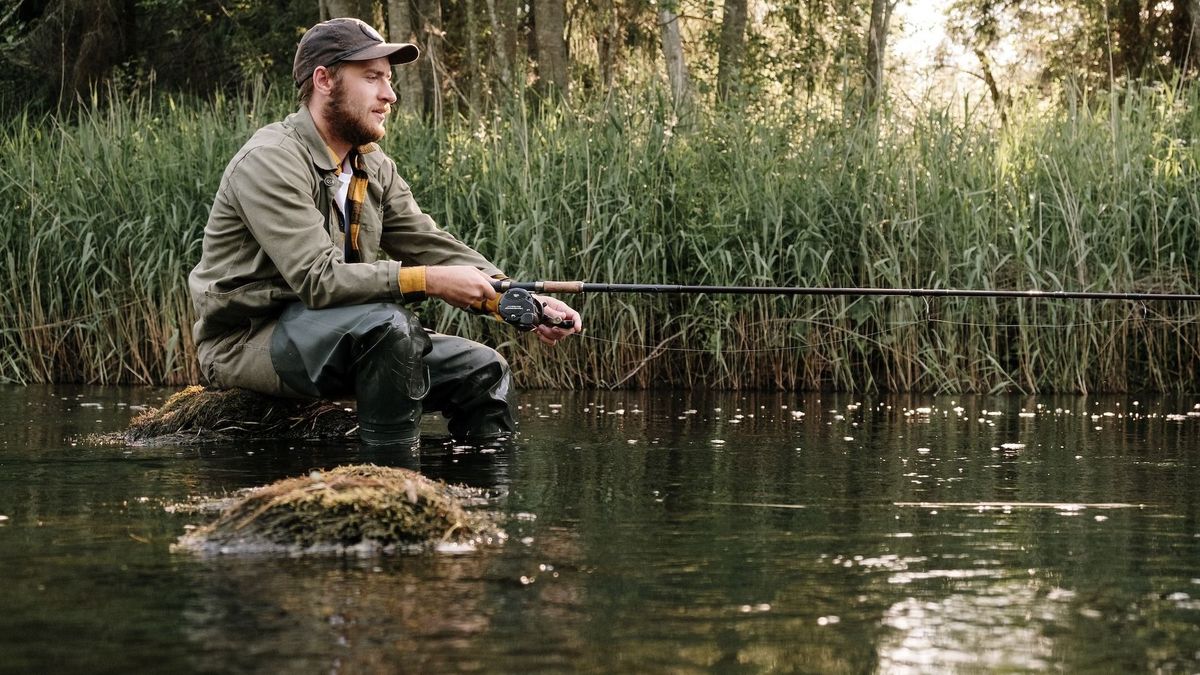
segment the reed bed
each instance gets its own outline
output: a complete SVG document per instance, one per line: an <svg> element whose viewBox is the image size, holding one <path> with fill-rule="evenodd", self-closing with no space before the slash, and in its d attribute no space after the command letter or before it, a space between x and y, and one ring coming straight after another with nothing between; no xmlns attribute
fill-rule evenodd
<svg viewBox="0 0 1200 675"><path fill-rule="evenodd" d="M570 108L530 111L517 101L490 117L434 128L397 118L384 142L426 209L446 227L493 259L515 278L661 283L1118 290L1195 293L1200 227L1195 144L1200 117L1195 93L1168 89L1131 91L1042 111L1029 104L1001 131L979 118L940 110L870 126L798 107L746 114L700 113L681 127L657 92L650 89ZM502 326L428 303L421 310L431 325L501 345L525 387L695 387L977 392L1193 390L1200 359L1196 307L1186 304L970 299L597 296L568 298L584 313L587 334L550 351ZM0 378L11 381L182 383L197 381L185 276L198 257L204 221L224 164L254 129L294 107L283 93L258 92L234 99L133 101L94 107L72 121L26 115L0 125L0 234L9 293L0 295Z"/></svg>

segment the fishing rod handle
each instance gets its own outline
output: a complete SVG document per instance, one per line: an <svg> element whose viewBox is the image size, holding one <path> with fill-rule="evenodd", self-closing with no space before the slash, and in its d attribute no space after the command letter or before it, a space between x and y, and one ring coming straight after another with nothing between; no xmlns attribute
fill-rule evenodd
<svg viewBox="0 0 1200 675"><path fill-rule="evenodd" d="M512 289L520 289L540 293L562 293L573 294L582 293L584 289L584 283L580 281L553 281L519 282L506 279L492 281L493 288L498 292L502 292Z"/></svg>

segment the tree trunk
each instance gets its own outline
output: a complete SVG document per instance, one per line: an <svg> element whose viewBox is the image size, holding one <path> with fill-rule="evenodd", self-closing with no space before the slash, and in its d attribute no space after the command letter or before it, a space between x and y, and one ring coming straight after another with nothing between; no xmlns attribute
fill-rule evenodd
<svg viewBox="0 0 1200 675"><path fill-rule="evenodd" d="M863 103L864 109L870 111L876 109L882 96L884 84L884 59L886 50L890 19L897 0L872 0L865 64L865 77Z"/></svg>
<svg viewBox="0 0 1200 675"><path fill-rule="evenodd" d="M77 101L86 102L93 93L102 98L103 84L110 77L112 68L125 60L127 48L126 28L135 20L132 4L108 0L65 0L48 8L42 19L31 25L17 44L19 48L13 51L14 61L38 73L50 87L46 90L51 102L59 106L70 106Z"/></svg>
<svg viewBox="0 0 1200 675"><path fill-rule="evenodd" d="M1187 44L1187 57L1184 63L1184 69L1193 72L1200 71L1200 0L1187 0L1186 8L1190 26L1189 37Z"/></svg>
<svg viewBox="0 0 1200 675"><path fill-rule="evenodd" d="M568 56L565 38L565 0L534 0L533 5L536 54L539 89L548 96L552 90L565 98L568 93L569 82L568 75Z"/></svg>
<svg viewBox="0 0 1200 675"><path fill-rule="evenodd" d="M747 0L725 0L721 29L718 60L717 95L720 102L727 101L730 95L735 92L740 83L741 77L742 54L744 47L744 37L747 18Z"/></svg>
<svg viewBox="0 0 1200 675"><path fill-rule="evenodd" d="M1141 14L1141 0L1118 0L1116 16L1116 34L1118 42L1118 71L1123 71L1128 78L1135 79L1141 76L1144 65L1144 47L1143 24Z"/></svg>
<svg viewBox="0 0 1200 675"><path fill-rule="evenodd" d="M1195 64L1194 52L1195 30L1194 22L1195 10L1194 5L1200 4L1197 0L1182 0L1174 3L1169 15L1169 54L1171 62L1181 76L1190 77Z"/></svg>
<svg viewBox="0 0 1200 675"><path fill-rule="evenodd" d="M501 23L497 8L497 0L486 0L487 10L491 33L491 51L493 67L492 66L493 75L503 89L508 89L511 84L511 53L508 49L504 27Z"/></svg>
<svg viewBox="0 0 1200 675"><path fill-rule="evenodd" d="M481 80L483 76L483 67L479 56L477 36L479 32L474 0L465 0L466 22L467 29L465 36L467 43L467 61L464 65L468 81L468 104L472 120L476 117L481 105Z"/></svg>
<svg viewBox="0 0 1200 675"><path fill-rule="evenodd" d="M493 76L505 90L512 91L514 82L518 81L516 65L519 59L517 50L518 40L517 36L518 8L515 0L486 0L491 28L493 68Z"/></svg>
<svg viewBox="0 0 1200 675"><path fill-rule="evenodd" d="M443 42L444 35L440 0L417 0L418 45L426 57L420 62L419 73L424 93L423 103L425 116L437 123L441 121L443 107L441 85Z"/></svg>
<svg viewBox="0 0 1200 675"><path fill-rule="evenodd" d="M421 61L394 67L395 79L395 88L398 98L398 108L409 115L420 116L424 111L424 92L420 75ZM419 39L414 26L413 9L410 0L388 0L387 5L389 41L417 44ZM424 60L426 56L423 51L420 59Z"/></svg>
<svg viewBox="0 0 1200 675"><path fill-rule="evenodd" d="M666 9L659 11L659 19L662 35L662 48L674 105L679 118L686 118L690 110L691 97L689 73L685 59L678 16Z"/></svg>
<svg viewBox="0 0 1200 675"><path fill-rule="evenodd" d="M599 80L602 91L607 92L611 91L617 68L617 64L622 43L622 27L617 8L612 0L606 0L602 3L594 3L595 10L599 18L596 34L596 43Z"/></svg>
<svg viewBox="0 0 1200 675"><path fill-rule="evenodd" d="M979 47L975 47L974 52L981 65L983 78L989 90L994 106L998 113L1002 126L1007 126L1007 121L1008 97L1001 91L992 71L990 61L985 52Z"/></svg>
<svg viewBox="0 0 1200 675"><path fill-rule="evenodd" d="M322 0L324 7L323 18L330 18L351 17L358 18L368 23L372 22L372 11L373 3L369 0Z"/></svg>

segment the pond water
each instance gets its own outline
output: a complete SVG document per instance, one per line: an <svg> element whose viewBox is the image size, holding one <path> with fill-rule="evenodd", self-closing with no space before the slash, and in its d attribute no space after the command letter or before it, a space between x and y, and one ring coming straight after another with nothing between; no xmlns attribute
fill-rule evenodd
<svg viewBox="0 0 1200 675"><path fill-rule="evenodd" d="M484 453L429 440L415 468L432 477L494 490L492 508L506 514L507 544L468 552L344 557L198 556L170 552L171 542L202 517L166 508L195 496L216 496L320 468L362 462L409 464L346 444L123 448L89 447L83 435L122 429L137 406L160 403L165 389L0 386L0 671L9 672L878 672L1016 671L1200 671L1200 410L1191 399L1136 398L898 397L677 392L525 392L521 439L511 447Z"/></svg>

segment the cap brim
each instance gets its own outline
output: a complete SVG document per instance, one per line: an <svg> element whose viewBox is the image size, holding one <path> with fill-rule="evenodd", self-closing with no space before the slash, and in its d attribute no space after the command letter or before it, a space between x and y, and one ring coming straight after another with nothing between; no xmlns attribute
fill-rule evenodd
<svg viewBox="0 0 1200 675"><path fill-rule="evenodd" d="M405 43L378 43L365 48L342 59L346 61L361 61L387 57L392 65L406 64L416 60L419 55L419 50L416 45Z"/></svg>

